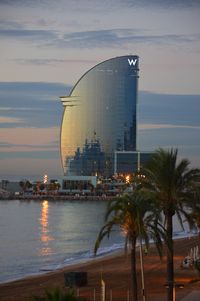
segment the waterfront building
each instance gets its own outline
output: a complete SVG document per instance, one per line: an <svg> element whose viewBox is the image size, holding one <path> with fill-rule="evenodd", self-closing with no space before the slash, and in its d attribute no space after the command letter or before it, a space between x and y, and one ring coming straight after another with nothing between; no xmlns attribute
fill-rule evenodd
<svg viewBox="0 0 200 301"><path fill-rule="evenodd" d="M128 172L134 172L135 165L128 160L130 152L137 152L137 105L138 89L139 67L139 57L136 55L129 55L113 58L105 61L95 66L85 73L78 81L72 89L70 95L61 97L64 108L61 130L61 150L62 164L65 176L97 176L110 177L119 169L122 164L118 166L121 157L128 162Z"/></svg>
<svg viewBox="0 0 200 301"><path fill-rule="evenodd" d="M144 152L136 151L115 151L114 156L114 173L115 175L122 174L126 175L127 174L133 174L131 173L139 172L141 168L141 166L149 160L153 153L154 152L148 152L142 151Z"/></svg>
<svg viewBox="0 0 200 301"><path fill-rule="evenodd" d="M97 180L95 176L65 176L63 177L62 186L62 191L68 193L90 193L95 187L96 189L97 181Z"/></svg>

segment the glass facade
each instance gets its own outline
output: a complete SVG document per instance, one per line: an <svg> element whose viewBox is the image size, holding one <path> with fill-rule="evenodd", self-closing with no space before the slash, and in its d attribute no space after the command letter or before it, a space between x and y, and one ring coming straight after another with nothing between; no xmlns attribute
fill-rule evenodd
<svg viewBox="0 0 200 301"><path fill-rule="evenodd" d="M153 153L154 152L148 152L130 151L117 151L115 152L114 163L114 174L130 174L134 173L138 171L142 165L149 161Z"/></svg>
<svg viewBox="0 0 200 301"><path fill-rule="evenodd" d="M115 151L136 151L137 99L139 62L138 56L130 56L132 55L113 58L98 64L83 75L73 88L69 96L62 96L61 98L64 108L61 132L61 151L62 163L65 175L84 175L86 176L95 175L109 176L114 174L114 155Z"/></svg>

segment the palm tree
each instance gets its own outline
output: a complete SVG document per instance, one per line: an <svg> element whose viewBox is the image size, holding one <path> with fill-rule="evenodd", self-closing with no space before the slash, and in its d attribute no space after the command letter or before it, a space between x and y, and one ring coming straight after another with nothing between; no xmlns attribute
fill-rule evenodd
<svg viewBox="0 0 200 301"><path fill-rule="evenodd" d="M170 150L158 149L147 164L143 171L146 175L145 182L143 180L143 186L153 193L165 218L166 231L168 244L167 251L167 282L169 286L168 295L168 301L173 301L174 272L174 268L173 257L174 253L173 246L173 217L176 213L182 228L183 226L182 216L184 216L192 227L192 219L186 208L190 208L192 203L191 200L194 195L194 186L200 178L200 169L189 169L189 162L187 159L183 159L179 162L177 162L177 149L172 149Z"/></svg>
<svg viewBox="0 0 200 301"><path fill-rule="evenodd" d="M126 194L120 197L114 199L109 202L106 213L105 220L105 225L101 229L95 244L94 252L96 254L102 240L105 236L109 237L113 229L117 226L122 230L125 236L125 249L126 251L129 243L131 251L131 273L133 296L133 300L136 301L138 300L137 286L136 259L136 245L137 239L143 239L147 248L149 243L149 238L150 236L154 239L160 255L162 254L162 242L161 240L162 230L159 226L160 216L158 212L151 201L146 198L142 192L137 192L130 194Z"/></svg>
<svg viewBox="0 0 200 301"><path fill-rule="evenodd" d="M32 184L27 180L23 180L25 181L21 181L20 180L19 185L21 188L23 192L23 194L24 194L26 190L31 188L32 186Z"/></svg>

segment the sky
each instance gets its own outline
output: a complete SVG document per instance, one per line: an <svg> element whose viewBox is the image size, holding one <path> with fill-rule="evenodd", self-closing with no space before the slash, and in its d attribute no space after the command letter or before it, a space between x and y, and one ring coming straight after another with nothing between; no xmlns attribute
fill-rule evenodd
<svg viewBox="0 0 200 301"><path fill-rule="evenodd" d="M192 167L200 167L200 0L151 0L58 0L0 0L0 160L0 179L42 178L43 174L47 173L51 177L57 177L63 174L60 157L60 128L63 111L59 96L68 94L79 78L90 68L104 60L117 56L132 54L140 56L139 102L138 107L139 116L138 135L139 150L154 150L160 147L168 148L176 146L179 150L179 159L185 157L189 159Z"/></svg>

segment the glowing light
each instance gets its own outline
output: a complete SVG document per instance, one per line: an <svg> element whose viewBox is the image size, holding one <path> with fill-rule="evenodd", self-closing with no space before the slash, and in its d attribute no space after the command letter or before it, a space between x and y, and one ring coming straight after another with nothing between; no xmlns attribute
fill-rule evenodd
<svg viewBox="0 0 200 301"><path fill-rule="evenodd" d="M49 241L53 240L53 237L49 235L49 226L48 222L49 214L49 202L46 200L45 199L42 203L41 214L40 220L41 230L41 234L40 239L43 244L42 248L40 251L40 255L45 256L50 254L51 253L51 249L49 246Z"/></svg>
<svg viewBox="0 0 200 301"><path fill-rule="evenodd" d="M48 175L46 173L43 177L43 183L46 184L47 184L48 180Z"/></svg>
<svg viewBox="0 0 200 301"><path fill-rule="evenodd" d="M41 220L40 218L42 228L43 230L42 232L46 233L48 229L48 201L46 200L44 200L42 204Z"/></svg>
<svg viewBox="0 0 200 301"><path fill-rule="evenodd" d="M128 175L125 177L126 183L130 183L130 175Z"/></svg>

